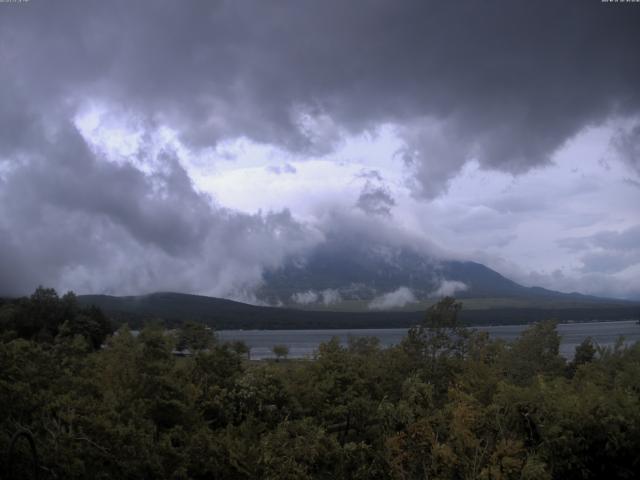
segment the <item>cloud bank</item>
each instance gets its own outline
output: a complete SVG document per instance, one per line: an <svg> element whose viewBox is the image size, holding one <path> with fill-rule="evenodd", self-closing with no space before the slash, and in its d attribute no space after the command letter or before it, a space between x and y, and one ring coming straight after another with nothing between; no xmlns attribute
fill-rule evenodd
<svg viewBox="0 0 640 480"><path fill-rule="evenodd" d="M341 301L342 299L339 291L335 289L326 289L318 292L311 290L295 293L292 298L293 302L302 305L307 305L320 304L327 306L335 304Z"/></svg>
<svg viewBox="0 0 640 480"><path fill-rule="evenodd" d="M57 130L37 137L30 146L28 159L13 165L0 181L0 291L4 294L22 294L39 284L60 285L82 292L140 293L152 290L177 290L241 297L260 281L263 267L275 266L288 255L301 253L321 240L320 234L295 221L288 211L255 215L249 215L216 206L208 196L195 190L190 179L172 151L162 152L154 160L159 167L147 174L129 163L119 164L96 157L74 125L65 125Z"/></svg>
<svg viewBox="0 0 640 480"><path fill-rule="evenodd" d="M465 283L458 281L445 280L441 280L439 287L429 294L429 297L436 297L436 298L448 296L454 296L458 292L463 292L469 288Z"/></svg>
<svg viewBox="0 0 640 480"><path fill-rule="evenodd" d="M626 189L639 185L638 136L640 63L634 46L640 44L640 10L634 5L588 1L392 2L382 1L266 2L35 1L1 6L0 27L0 294L26 293L40 283L86 292L135 293L165 289L224 295L248 292L260 279L262 269L306 250L324 239L319 224L339 216L326 212L355 207L367 216L402 223L407 232L449 245L448 232L478 231L475 249L485 252L485 245L508 245L542 226L531 221L526 232L513 217L542 211L551 219L562 217L562 210L550 205L544 194L526 198L506 189L487 199L481 182L474 183L467 204L446 204L469 165L495 175L533 175L556 164L558 154L584 131L616 122L608 140L616 158L603 158L603 166L618 160L627 166ZM247 213L217 202L216 190L205 191L194 183L198 174L223 171L230 164L246 161L282 183L282 196L313 166L332 164L318 173L330 177L354 159L376 152L346 148L354 138L382 136L385 128L394 132L393 152L375 167L384 173L359 179L356 197L329 198L339 187L313 199L317 206L297 215L309 195L291 196L291 204ZM636 252L604 246L593 238L579 255L582 275L635 277ZM640 220L631 213L615 210L622 219L603 231L622 232ZM96 111L101 112L99 143L85 128ZM565 215L554 227L577 230L579 219ZM592 201L587 192L568 189L567 198ZM244 151L225 152L233 142L252 146ZM282 156L265 169L267 150ZM260 184L250 195L264 199ZM586 228L579 234L585 238L597 233ZM238 173L235 186L248 180Z"/></svg>
<svg viewBox="0 0 640 480"><path fill-rule="evenodd" d="M2 21L2 55L7 68L2 82L10 90L54 108L62 101L72 104L89 98L129 107L150 121L171 126L189 143L209 146L220 139L245 135L259 142L278 143L290 149L320 151L331 148L343 132L352 132L387 122L398 123L409 144L403 155L415 168L416 187L423 195L435 195L468 158L476 158L483 166L517 172L548 163L550 154L585 126L605 120L608 116L637 114L640 104L637 82L640 72L635 49L622 47L638 44L640 12L632 5L612 5L574 0L563 2L382 2L282 2L277 6L262 2L115 2L33 2L23 8L5 9Z"/></svg>
<svg viewBox="0 0 640 480"><path fill-rule="evenodd" d="M413 293L408 287L403 286L394 291L386 293L375 298L369 303L368 308L372 310L387 310L397 308L401 308L409 304L414 303L417 301Z"/></svg>

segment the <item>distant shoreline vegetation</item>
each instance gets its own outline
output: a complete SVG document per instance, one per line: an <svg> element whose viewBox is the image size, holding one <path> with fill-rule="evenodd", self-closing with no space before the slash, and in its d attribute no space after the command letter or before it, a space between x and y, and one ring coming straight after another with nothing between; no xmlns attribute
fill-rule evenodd
<svg viewBox="0 0 640 480"><path fill-rule="evenodd" d="M273 347L278 361L250 362L250 350L241 342L220 343L212 329L201 323L187 321L174 331L153 323L134 336L126 325L113 334L100 309L78 305L72 293L59 297L52 289L38 289L30 298L0 304L0 452L7 452L17 433L34 440L36 458L24 442L0 459L0 471L14 478L30 478L35 464L41 478L174 479L397 479L430 478L524 479L633 478L640 465L640 343L600 348L588 337L577 347L571 362L559 355L560 338L553 321L536 322L512 342L491 339L488 334L468 329L460 322L461 304L449 297L432 306L396 346L384 348L375 337L350 338L345 346L336 338L320 344L312 361L287 360L287 346Z"/></svg>
<svg viewBox="0 0 640 480"><path fill-rule="evenodd" d="M218 298L172 293L160 293L134 297L116 297L100 295L77 296L71 291L60 297L54 289L40 287L29 297L0 299L0 332L13 332L21 338L52 339L58 335L71 336L78 334L88 336L96 349L118 326L125 325L139 331L149 324L160 325L168 329L180 328L186 321L201 323L215 330L306 330L411 328L424 320L424 311L383 311L359 312L302 310L251 305ZM596 304L592 306L553 308L522 308L512 307L465 309L463 302L457 315L460 325L477 327L531 324L545 320L552 320L558 323L580 323L631 320L640 321L640 304L623 302L619 304Z"/></svg>
<svg viewBox="0 0 640 480"><path fill-rule="evenodd" d="M98 306L117 323L127 323L133 328L141 328L147 321L159 321L171 328L179 326L182 320L199 321L217 330L240 329L266 330L277 329L331 329L342 328L351 329L374 328L408 328L422 321L425 309L414 311L346 311L304 310L250 305L218 298L172 293L157 293L148 295L131 297L117 297L100 295L78 296L81 304ZM577 306L562 303L557 306L534 308L510 307L490 308L489 300L483 300L483 308L465 309L464 304L473 300L463 300L463 307L459 315L460 321L468 326L489 325L527 324L548 319L553 319L563 323L571 322L625 320L640 318L640 303L610 301L594 302Z"/></svg>

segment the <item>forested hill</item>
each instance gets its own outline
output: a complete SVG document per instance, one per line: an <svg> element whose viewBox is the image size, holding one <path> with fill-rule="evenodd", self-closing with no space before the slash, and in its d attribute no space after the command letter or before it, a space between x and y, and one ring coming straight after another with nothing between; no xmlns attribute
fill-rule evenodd
<svg viewBox="0 0 640 480"><path fill-rule="evenodd" d="M80 304L98 306L117 322L126 322L136 328L149 321L161 321L169 325L176 325L185 320L201 321L217 329L308 329L331 328L398 328L412 326L424 318L424 310L414 311L378 311L360 312L308 311L285 308L258 306L212 297L165 292L139 296L127 296L85 295L77 297ZM552 318L562 322L576 321L613 320L636 318L640 312L640 305L627 303L604 303L597 306L527 308L512 307L475 309L463 308L460 315L463 322L469 324L507 324L528 323Z"/></svg>

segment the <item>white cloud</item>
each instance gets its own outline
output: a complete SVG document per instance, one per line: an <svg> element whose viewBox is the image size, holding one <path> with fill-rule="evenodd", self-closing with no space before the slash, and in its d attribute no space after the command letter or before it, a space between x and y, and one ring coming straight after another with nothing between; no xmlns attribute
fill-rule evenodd
<svg viewBox="0 0 640 480"><path fill-rule="evenodd" d="M403 286L394 291L389 292L375 298L369 303L368 308L374 310L384 310L396 308L401 308L411 303L415 303L416 299L413 293L409 288Z"/></svg>
<svg viewBox="0 0 640 480"><path fill-rule="evenodd" d="M298 292L293 295L293 301L298 304L305 305L316 303L318 300L319 296L316 292L309 290L311 291Z"/></svg>
<svg viewBox="0 0 640 480"><path fill-rule="evenodd" d="M464 283L459 281L441 280L441 281L437 289L430 293L428 297L437 297L454 296L458 292L462 292L467 290L468 286Z"/></svg>
<svg viewBox="0 0 640 480"><path fill-rule="evenodd" d="M342 300L341 296L338 290L332 289L326 289L321 292L322 302L325 306L327 306L338 303Z"/></svg>
<svg viewBox="0 0 640 480"><path fill-rule="evenodd" d="M320 303L326 306L329 306L341 302L342 298L339 291L334 289L327 289L317 292L312 290L295 293L292 298L293 302L302 305L316 304Z"/></svg>

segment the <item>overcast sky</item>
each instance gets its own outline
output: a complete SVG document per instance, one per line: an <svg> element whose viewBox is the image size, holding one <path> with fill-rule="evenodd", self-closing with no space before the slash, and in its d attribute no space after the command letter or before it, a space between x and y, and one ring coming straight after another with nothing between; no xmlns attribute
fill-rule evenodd
<svg viewBox="0 0 640 480"><path fill-rule="evenodd" d="M287 256L304 254L337 229L361 230L374 241L385 239L419 248L437 257L477 260L524 284L617 297L640 297L640 3L603 3L599 0L457 1L92 1L34 0L0 4L0 294L25 294L39 284L81 292L129 294L166 290L249 298L264 268L278 266Z"/></svg>

